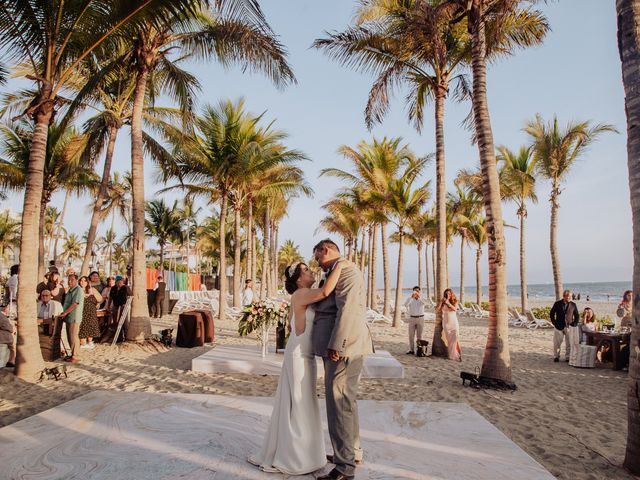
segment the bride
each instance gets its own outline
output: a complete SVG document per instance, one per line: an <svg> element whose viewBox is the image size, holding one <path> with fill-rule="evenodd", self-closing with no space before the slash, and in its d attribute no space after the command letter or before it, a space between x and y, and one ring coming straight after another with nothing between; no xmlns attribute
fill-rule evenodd
<svg viewBox="0 0 640 480"><path fill-rule="evenodd" d="M317 366L311 343L311 335L315 313L312 304L327 297L335 288L342 269L347 262L343 260L337 263L331 272L322 288L311 288L315 281L314 276L305 263L294 264L285 270L285 288L291 295L290 322L291 330L284 354L284 360L274 402L273 412L260 454L248 457L249 462L268 472L279 472L290 475L304 475L320 469L326 465L326 456L322 425L316 393Z"/></svg>

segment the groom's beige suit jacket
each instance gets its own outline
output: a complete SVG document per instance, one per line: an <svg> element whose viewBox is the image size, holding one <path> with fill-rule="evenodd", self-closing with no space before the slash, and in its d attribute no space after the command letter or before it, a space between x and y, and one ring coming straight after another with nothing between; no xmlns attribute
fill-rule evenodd
<svg viewBox="0 0 640 480"><path fill-rule="evenodd" d="M366 295L363 275L361 271L354 266L348 266L342 270L335 290L326 298L315 304L315 314L312 340L315 355L326 357L328 349L337 351L341 357L354 357L367 355L374 351L371 335L366 319Z"/></svg>

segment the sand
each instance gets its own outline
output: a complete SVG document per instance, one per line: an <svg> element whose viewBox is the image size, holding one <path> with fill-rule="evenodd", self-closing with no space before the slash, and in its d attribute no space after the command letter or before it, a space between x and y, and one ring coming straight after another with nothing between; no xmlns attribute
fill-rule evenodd
<svg viewBox="0 0 640 480"><path fill-rule="evenodd" d="M376 345L391 352L405 367L406 378L390 380L365 379L361 382L360 397L368 399L465 402L469 404L558 478L563 479L632 479L621 467L626 440L626 373L603 369L576 369L563 362L553 364L551 352L552 331L511 328L509 337L514 380L519 388L514 392L475 390L461 385L460 370L473 371L481 365L486 336L486 321L461 317L462 363L433 358L417 358L406 354L405 328L398 329L377 325L372 328ZM0 426L5 426L94 390L198 393L265 396L274 394L278 378L235 374L204 374L190 371L191 359L207 351L211 346L190 349L167 348L156 342L148 342L142 345L128 344L112 348L101 344L93 350L81 350L82 363L69 366L69 378L32 384L17 380L10 370L0 369ZM234 320L216 323L217 343L256 343L254 338L238 338ZM154 331L177 324L175 315L153 323ZM433 323L428 321L424 338L432 340Z"/></svg>

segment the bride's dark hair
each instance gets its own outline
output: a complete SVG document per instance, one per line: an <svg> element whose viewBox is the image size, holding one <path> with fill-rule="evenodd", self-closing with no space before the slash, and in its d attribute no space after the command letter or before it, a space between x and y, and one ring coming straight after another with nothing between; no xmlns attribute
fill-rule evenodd
<svg viewBox="0 0 640 480"><path fill-rule="evenodd" d="M301 262L296 265L292 265L288 266L285 270L285 290L290 294L292 294L298 289L297 282L302 272L302 267L307 265Z"/></svg>

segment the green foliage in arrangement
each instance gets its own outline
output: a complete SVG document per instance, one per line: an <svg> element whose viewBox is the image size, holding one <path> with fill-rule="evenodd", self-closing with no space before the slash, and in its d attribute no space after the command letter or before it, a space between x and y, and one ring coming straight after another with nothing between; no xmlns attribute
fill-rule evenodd
<svg viewBox="0 0 640 480"><path fill-rule="evenodd" d="M536 318L550 320L550 315L551 307L541 307L539 308L532 308L531 311Z"/></svg>
<svg viewBox="0 0 640 480"><path fill-rule="evenodd" d="M244 308L242 317L239 322L238 329L239 336L245 336L265 326L268 329L275 325L282 327L286 327L289 315L289 305L285 302L279 302L271 300L266 300L253 303Z"/></svg>

